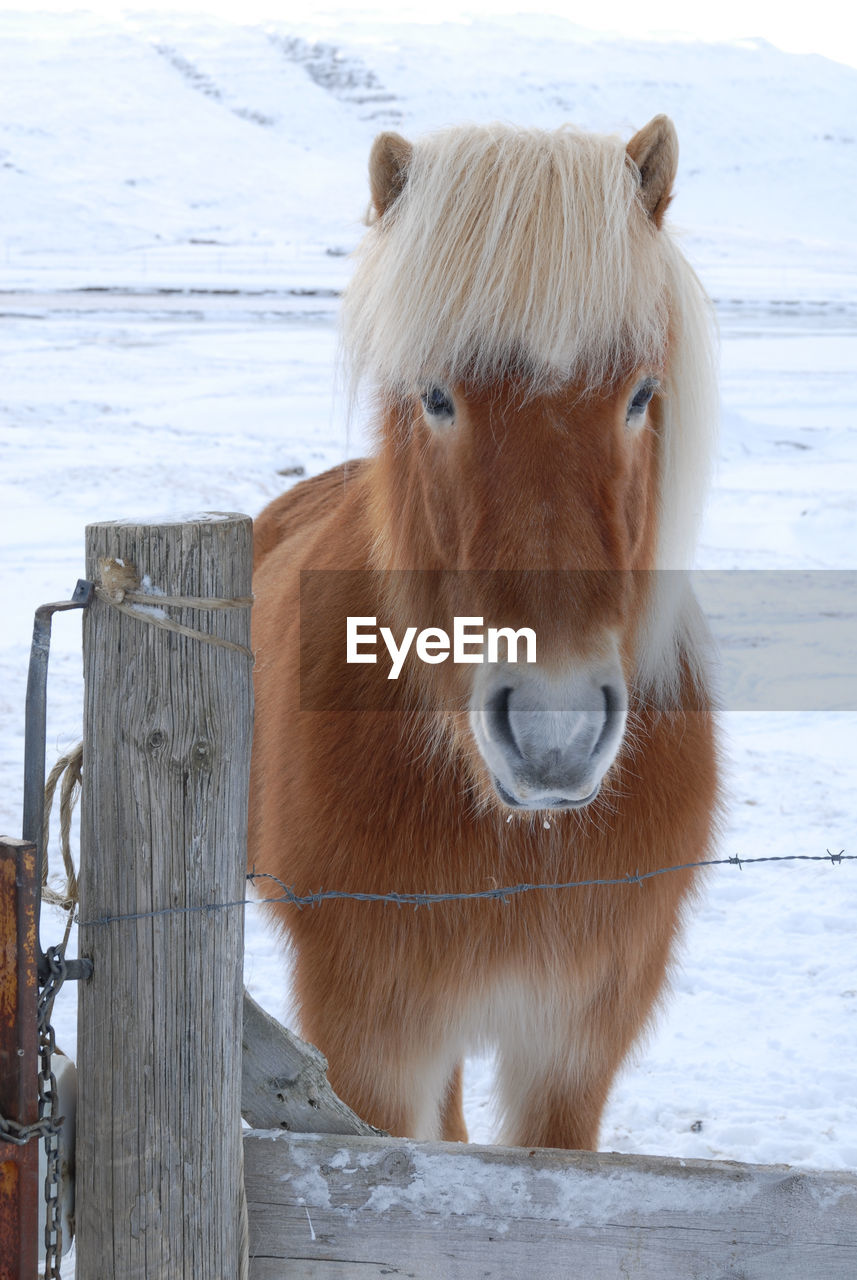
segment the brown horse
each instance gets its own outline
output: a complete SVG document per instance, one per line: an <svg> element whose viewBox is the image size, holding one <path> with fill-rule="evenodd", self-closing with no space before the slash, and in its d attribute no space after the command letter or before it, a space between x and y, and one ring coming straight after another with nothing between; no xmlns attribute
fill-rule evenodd
<svg viewBox="0 0 857 1280"><path fill-rule="evenodd" d="M467 894L523 883L617 878L706 857L717 803L716 751L703 657L705 634L686 576L709 470L716 417L710 312L701 288L663 224L676 169L677 143L672 123L661 115L624 145L613 138L492 126L448 130L411 145L396 134L381 134L371 151L369 226L344 303L344 339L356 380L371 380L377 413L377 452L298 485L263 511L256 528L255 631L257 720L251 803L251 864L304 894L323 889L367 893ZM657 1005L694 873L683 871L634 884L523 893L507 900L468 898L417 909L349 900L275 908L294 945L301 1029L329 1058L331 1084L362 1117L399 1135L463 1140L461 1059L479 1046L495 1046L504 1142L593 1149L610 1082ZM369 619L401 643L407 627L452 629L456 616L535 632L537 660L470 647L476 661L444 659L437 629L417 639L393 680L380 636L373 647ZM346 663L347 618L362 618L364 663Z"/></svg>

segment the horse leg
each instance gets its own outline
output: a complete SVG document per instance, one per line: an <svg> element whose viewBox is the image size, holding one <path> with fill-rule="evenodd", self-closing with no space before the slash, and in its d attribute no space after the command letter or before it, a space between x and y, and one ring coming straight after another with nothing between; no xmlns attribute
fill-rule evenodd
<svg viewBox="0 0 857 1280"><path fill-rule="evenodd" d="M448 1045L439 1027L418 1016L411 1019L400 1007L398 1018L384 1018L382 1004L370 1005L365 1000L337 1001L333 995L336 983L322 994L310 990L298 980L301 1034L328 1058L328 1078L333 1090L365 1121L394 1135L426 1140L462 1139L466 1136L461 1108L461 1083L454 1046ZM300 980L300 960L295 969Z"/></svg>
<svg viewBox="0 0 857 1280"><path fill-rule="evenodd" d="M462 1086L463 1064L459 1061L454 1068L448 1082L441 1112L441 1134L444 1141L466 1142L468 1138L466 1124L463 1111L463 1090Z"/></svg>
<svg viewBox="0 0 857 1280"><path fill-rule="evenodd" d="M498 1088L504 1120L502 1141L510 1145L585 1150L597 1150L600 1121L613 1079L646 1022L664 982L668 947L656 945L648 956L624 968L618 955L615 963L584 980L540 993L531 990L529 1003L515 1002L499 1035Z"/></svg>
<svg viewBox="0 0 857 1280"><path fill-rule="evenodd" d="M334 1026L324 1020L303 1016L301 1023L301 1034L324 1053L329 1062L328 1079L335 1092L361 1119L396 1136L436 1141L441 1135L441 1103L444 1095L445 1073L420 1057L417 1047L378 1035L377 1029L349 1026Z"/></svg>
<svg viewBox="0 0 857 1280"><path fill-rule="evenodd" d="M572 1050L568 1063L534 1061L531 1057L525 1064L500 1052L498 1061L499 1085L504 1114L504 1126L500 1141L504 1145L532 1147L550 1147L573 1150L597 1150L600 1120L614 1072L599 1073L576 1070Z"/></svg>

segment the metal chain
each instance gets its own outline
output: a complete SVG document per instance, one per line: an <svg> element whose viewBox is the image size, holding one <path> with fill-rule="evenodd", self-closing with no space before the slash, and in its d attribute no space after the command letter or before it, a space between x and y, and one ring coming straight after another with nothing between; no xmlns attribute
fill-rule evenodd
<svg viewBox="0 0 857 1280"><path fill-rule="evenodd" d="M24 1146L35 1138L41 1138L45 1137L50 1128L50 1120L36 1122L30 1125L22 1125L0 1114L0 1141L20 1146Z"/></svg>
<svg viewBox="0 0 857 1280"><path fill-rule="evenodd" d="M46 1207L44 1280L60 1280L59 1264L62 1252L61 1173L59 1154L59 1137L64 1118L58 1115L59 1100L56 1079L52 1070L52 1057L56 1048L54 1030L50 1021L54 1000L66 977L64 947L51 947L46 954L49 969L48 976L39 996L37 1010L40 1064L38 1076L38 1121L29 1125L21 1125L0 1115L0 1140L23 1146L35 1138L43 1138L46 1157L46 1171L44 1198Z"/></svg>
<svg viewBox="0 0 857 1280"><path fill-rule="evenodd" d="M38 1000L38 1019L40 1066L38 1078L39 1104L39 1123L42 1129L46 1159L46 1173L44 1191L46 1211L44 1236L45 1252L44 1280L59 1280L62 1249L61 1177L59 1153L59 1135L64 1118L58 1115L58 1094L56 1080L52 1070L52 1056L56 1048L54 1031L50 1021L54 1000L66 977L66 964L62 947L50 947L46 954L49 972Z"/></svg>

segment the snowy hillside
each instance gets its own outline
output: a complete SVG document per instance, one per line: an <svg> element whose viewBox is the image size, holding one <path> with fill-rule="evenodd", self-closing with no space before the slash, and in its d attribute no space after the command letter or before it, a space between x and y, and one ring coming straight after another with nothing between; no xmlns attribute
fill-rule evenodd
<svg viewBox="0 0 857 1280"><path fill-rule="evenodd" d="M567 120L592 130L629 134L661 110L674 117L683 149L673 220L690 231L689 246L716 296L842 300L857 295L854 213L857 203L857 71L816 57L786 55L760 42L746 47L603 41L555 18L500 19L434 26L328 22L236 26L212 19L150 15L114 21L80 14L44 17L0 14L0 202L7 288L75 284L236 283L284 287L342 279L341 263L322 259L354 244L366 195L365 158L373 135L383 127L414 134L449 123L497 118L549 128Z"/></svg>
<svg viewBox="0 0 857 1280"><path fill-rule="evenodd" d="M730 46L605 41L557 19L502 19L435 26L335 22L234 25L205 18L45 16L0 13L0 514L4 599L0 645L0 828L18 833L26 666L34 607L68 595L81 573L85 522L181 510L258 510L302 474L313 474L365 448L361 422L350 425L335 394L336 308L368 197L366 161L373 136L384 127L415 135L451 122L493 119L552 127L564 121L626 137L660 111L674 117L683 151L671 220L718 307L722 338L722 442L698 558L701 568L857 569L857 71L816 57L790 56L762 43ZM857 1169L857 942L857 864L784 863L717 871L689 927L670 1002L651 1040L629 1065L610 1102L601 1143L620 1150ZM857 850L854 843L857 712L731 712L724 717L728 809L718 852L753 857ZM65 617L54 626L48 762L80 737L79 622ZM286 972L257 910L249 909L245 977L254 995L277 1014L288 1005ZM466 1105L473 1138L491 1140L490 1061L469 1063ZM74 994L63 992L56 1015L60 1044L75 1047ZM60 922L48 913L44 941L60 936Z"/></svg>

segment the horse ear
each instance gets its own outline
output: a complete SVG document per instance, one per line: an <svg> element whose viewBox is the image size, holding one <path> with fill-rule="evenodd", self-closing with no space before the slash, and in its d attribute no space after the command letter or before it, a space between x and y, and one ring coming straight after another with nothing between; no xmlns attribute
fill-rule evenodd
<svg viewBox="0 0 857 1280"><path fill-rule="evenodd" d="M628 156L638 168L641 182L640 197L643 205L656 227L660 228L672 195L672 186L676 175L678 160L678 141L675 128L668 116L660 114L656 116L629 141L626 150Z"/></svg>
<svg viewBox="0 0 857 1280"><path fill-rule="evenodd" d="M412 144L395 132L384 132L377 136L371 150L369 162L370 187L372 202L379 216L383 215L401 193L407 178L407 171L413 152Z"/></svg>

